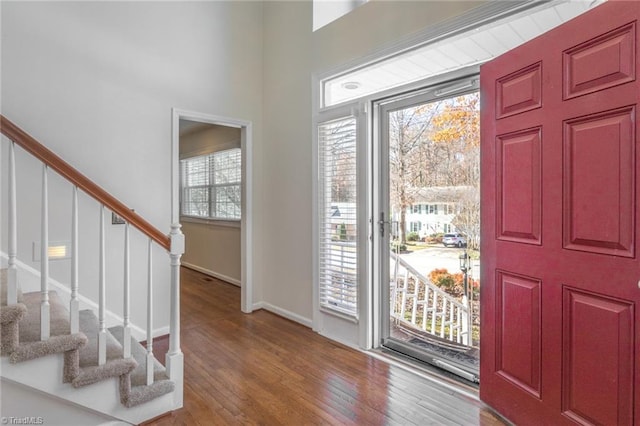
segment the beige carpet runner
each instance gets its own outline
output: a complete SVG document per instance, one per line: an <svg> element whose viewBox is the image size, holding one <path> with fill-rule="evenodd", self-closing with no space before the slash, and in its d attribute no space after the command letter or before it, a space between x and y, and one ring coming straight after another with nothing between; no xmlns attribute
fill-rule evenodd
<svg viewBox="0 0 640 426"><path fill-rule="evenodd" d="M80 311L80 333L70 334L69 313L55 291L49 291L50 315L50 338L45 341L40 341L40 308L41 296L39 292L18 294L18 304L7 306L7 278L6 269L0 269L0 355L9 357L11 363L18 363L45 356L62 353L64 357L63 382L79 388L110 378L119 378L120 400L127 407L132 407L174 391L174 383L168 379L164 366L154 359L154 383L146 386L146 349L132 337L131 346L132 357L123 358L123 328L120 326L109 328L107 336L107 362L98 366L98 343L99 321L91 310Z"/></svg>

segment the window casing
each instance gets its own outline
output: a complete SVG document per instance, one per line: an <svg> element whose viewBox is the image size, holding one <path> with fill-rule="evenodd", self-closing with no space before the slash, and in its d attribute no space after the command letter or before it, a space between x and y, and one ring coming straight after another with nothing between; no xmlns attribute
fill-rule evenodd
<svg viewBox="0 0 640 426"><path fill-rule="evenodd" d="M186 216L207 219L237 221L241 219L241 181L242 161L240 148L233 148L201 156L184 159L180 161L181 187L181 215Z"/></svg>

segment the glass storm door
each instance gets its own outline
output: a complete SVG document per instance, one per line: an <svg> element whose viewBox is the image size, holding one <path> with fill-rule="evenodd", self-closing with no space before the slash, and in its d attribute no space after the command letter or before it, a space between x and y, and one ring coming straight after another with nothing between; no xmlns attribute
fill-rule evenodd
<svg viewBox="0 0 640 426"><path fill-rule="evenodd" d="M435 365L472 382L478 382L479 357L479 325L480 163L479 95L476 75L426 89L414 95L377 103L375 108L379 130L377 148L374 160L378 167L374 184L379 194L376 233L379 244L376 253L379 267L381 340L385 347Z"/></svg>

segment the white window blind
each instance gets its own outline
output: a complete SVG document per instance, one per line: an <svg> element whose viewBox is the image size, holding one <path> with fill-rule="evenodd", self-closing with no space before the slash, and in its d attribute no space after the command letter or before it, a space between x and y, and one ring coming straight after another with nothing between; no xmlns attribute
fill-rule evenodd
<svg viewBox="0 0 640 426"><path fill-rule="evenodd" d="M215 152L211 154L180 160L181 170L181 214L188 216L224 220L239 220L241 216L241 151L239 147L227 150Z"/></svg>
<svg viewBox="0 0 640 426"><path fill-rule="evenodd" d="M356 151L356 118L348 118L320 124L318 129L319 193L319 299L321 308L334 311L357 318L358 293L357 288L358 277L357 268L358 255L357 248Z"/></svg>

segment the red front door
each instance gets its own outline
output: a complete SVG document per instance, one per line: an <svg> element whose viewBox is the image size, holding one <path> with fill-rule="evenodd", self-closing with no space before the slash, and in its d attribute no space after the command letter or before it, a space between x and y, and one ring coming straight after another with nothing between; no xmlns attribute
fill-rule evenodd
<svg viewBox="0 0 640 426"><path fill-rule="evenodd" d="M597 424L608 425L640 425L640 369L640 264L637 258L640 235L640 148L638 144L639 61L640 1L611 1L509 52L481 67L482 119L482 327L480 393L483 400L517 425Z"/></svg>

